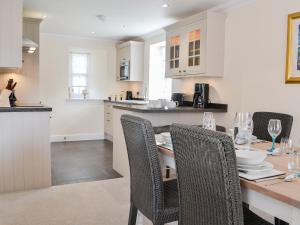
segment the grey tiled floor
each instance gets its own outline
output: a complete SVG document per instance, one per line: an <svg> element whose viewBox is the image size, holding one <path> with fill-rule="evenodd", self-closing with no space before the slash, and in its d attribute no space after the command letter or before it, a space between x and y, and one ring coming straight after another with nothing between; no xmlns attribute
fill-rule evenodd
<svg viewBox="0 0 300 225"><path fill-rule="evenodd" d="M85 141L77 142L55 143L51 144L52 175L52 185L58 185L83 182L109 179L122 177L112 169L112 143L108 141L102 140L100 141Z"/></svg>

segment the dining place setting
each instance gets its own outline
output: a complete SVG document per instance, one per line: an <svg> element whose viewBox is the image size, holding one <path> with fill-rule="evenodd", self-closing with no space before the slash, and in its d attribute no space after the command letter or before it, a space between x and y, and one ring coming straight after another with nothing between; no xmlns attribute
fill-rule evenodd
<svg viewBox="0 0 300 225"><path fill-rule="evenodd" d="M260 182L284 178L283 181L290 182L300 176L300 157L297 151L297 148L293 146L293 142L291 138L281 135L280 143L276 143L276 139L282 133L282 127L281 120L277 119L269 119L266 129L271 139L271 141L259 138L253 134L254 126L252 115L248 112L236 112L232 128L229 129L228 135L232 137L235 149L237 163L237 167L240 177L251 181ZM155 135L157 145L167 150L173 151L172 141L170 132L163 132ZM216 121L212 112L205 112L203 117L202 126L205 129L216 131ZM287 172L276 169L272 163L266 160L268 156L277 157L281 157L286 156L287 160L286 169L287 167Z"/></svg>
<svg viewBox="0 0 300 225"><path fill-rule="evenodd" d="M128 153L132 186L131 198L132 198L129 224L134 224L136 217L135 210L147 212L149 205L144 205L145 199L141 199L139 193L136 197L134 190L145 189L155 195L160 185L167 199L160 200L168 203L161 214L157 214L160 219L162 214L163 221L156 223L154 215L142 214L156 224L163 224L178 220L178 212L186 213L203 221L203 218L198 218L201 213L207 214L207 210L201 208L210 208L209 217L204 219L209 224L222 224L224 223L215 221L219 211L214 209L221 207L239 215L244 224L268 225L272 224L279 225L300 225L300 155L298 149L290 136L293 121L293 117L287 114L268 112L240 112L236 113L231 127L227 132L224 126L219 126L212 112L206 112L203 116L201 125L172 124L154 128L149 120L124 114L121 119ZM273 221L267 221L251 210L257 210L271 216ZM233 214L229 213L221 216L225 220ZM233 205L226 209L228 202ZM170 177L170 169L174 169L172 175ZM154 185L153 181L160 181ZM152 174L147 181L146 177ZM187 199L195 199L188 202ZM189 208L188 212L183 210ZM153 187L152 191L148 188ZM172 211L172 215L168 214Z"/></svg>

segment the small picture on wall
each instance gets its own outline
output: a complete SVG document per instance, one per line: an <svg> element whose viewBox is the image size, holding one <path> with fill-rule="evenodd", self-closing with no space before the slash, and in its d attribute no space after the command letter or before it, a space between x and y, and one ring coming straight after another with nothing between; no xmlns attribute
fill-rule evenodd
<svg viewBox="0 0 300 225"><path fill-rule="evenodd" d="M300 12L299 12L288 15L288 21L287 42L287 46L286 65L286 80L285 78L286 83L300 83Z"/></svg>

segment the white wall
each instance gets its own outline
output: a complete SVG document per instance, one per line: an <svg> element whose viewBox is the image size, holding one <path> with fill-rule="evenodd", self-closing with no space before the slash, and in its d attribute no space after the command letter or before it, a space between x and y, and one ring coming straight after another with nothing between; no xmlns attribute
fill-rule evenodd
<svg viewBox="0 0 300 225"><path fill-rule="evenodd" d="M104 129L104 112L103 101L67 101L68 95L69 67L69 59L68 55L70 50L75 49L84 49L91 52L92 67L90 77L90 82L92 89L91 97L99 99L106 99L110 94L128 90L128 83L116 82L116 55L115 42L107 40L89 39L75 37L46 34L41 34L40 42L40 91L43 104L53 107L51 123L51 134L53 139L57 141L62 140L66 136L67 140L80 139L91 139L103 137Z"/></svg>
<svg viewBox="0 0 300 225"><path fill-rule="evenodd" d="M294 121L292 133L292 138L299 139L300 133L300 108L298 104L299 100L300 84L284 84L287 28L287 14L300 11L300 1L290 0L259 0L231 10L226 21L225 73L224 78L199 79L174 80L173 87L173 91L192 91L194 82L208 82L212 85L211 96L212 102L221 102L229 104L229 111L227 115L222 116L218 116L219 123L230 127L235 112L239 110L253 112L262 110L288 113L294 116Z"/></svg>

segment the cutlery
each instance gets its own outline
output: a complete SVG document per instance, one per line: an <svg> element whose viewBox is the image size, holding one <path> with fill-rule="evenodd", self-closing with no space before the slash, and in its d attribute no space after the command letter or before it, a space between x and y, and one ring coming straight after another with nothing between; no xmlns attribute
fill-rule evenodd
<svg viewBox="0 0 300 225"><path fill-rule="evenodd" d="M265 178L263 178L255 180L255 182L259 183L262 182L267 181L281 179L283 179L287 176L283 175L278 175L280 176L276 176Z"/></svg>
<svg viewBox="0 0 300 225"><path fill-rule="evenodd" d="M283 179L282 180L273 182L265 185L266 186L270 186L284 182L291 182L297 177L296 174L292 174L284 177L277 178L279 179Z"/></svg>

